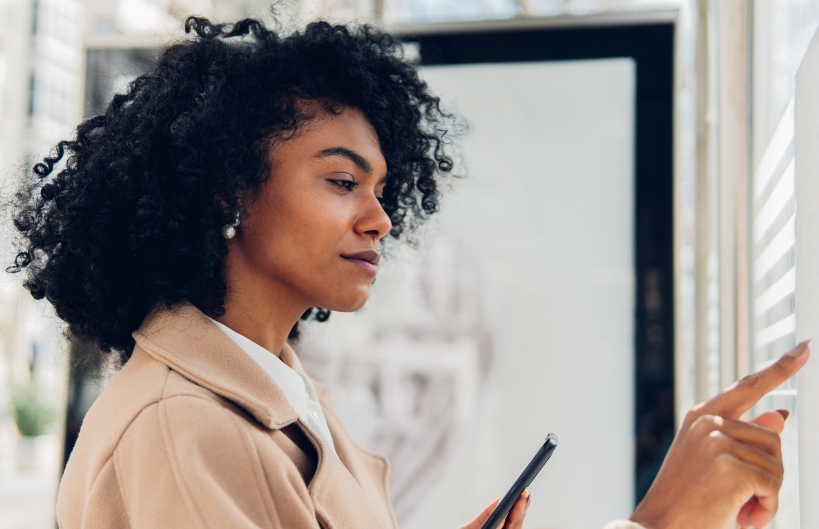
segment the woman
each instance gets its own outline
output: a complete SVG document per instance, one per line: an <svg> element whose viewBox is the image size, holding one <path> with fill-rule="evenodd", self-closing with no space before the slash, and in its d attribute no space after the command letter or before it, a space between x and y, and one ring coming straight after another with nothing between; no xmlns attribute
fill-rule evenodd
<svg viewBox="0 0 819 529"><path fill-rule="evenodd" d="M226 26L190 17L184 27L196 36L168 48L153 71L134 80L126 94L116 96L104 113L80 124L73 140L59 143L56 154L34 167L37 178L20 193L14 220L23 244L10 271L27 271L26 287L36 299L48 298L73 337L94 342L98 355L118 355L126 363L88 413L60 486L56 516L62 529L108 527L379 528L396 526L387 495L385 461L356 447L323 401L286 341L296 336L299 319L362 308L377 272L381 240L389 234L398 239L438 208L440 182L453 166L444 149L449 119L392 38L375 30L317 23L285 37L250 19ZM632 528L723 527L731 523L765 525L775 513L782 466L778 435L785 417L773 411L748 424L737 419L764 394L797 371L808 358L806 343L768 369L689 413L656 482L631 519L611 526ZM504 522L506 528L521 528L529 498L525 492ZM494 507L494 503L464 528L478 529Z"/></svg>

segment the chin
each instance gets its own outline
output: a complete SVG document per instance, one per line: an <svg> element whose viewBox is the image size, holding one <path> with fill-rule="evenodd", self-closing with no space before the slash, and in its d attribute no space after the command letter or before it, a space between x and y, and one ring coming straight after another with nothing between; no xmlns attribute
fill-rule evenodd
<svg viewBox="0 0 819 529"><path fill-rule="evenodd" d="M338 312L354 312L360 310L365 305L369 298L369 285L343 296L338 296L337 292L331 301L329 299L323 304L317 304L317 306L321 306L330 310Z"/></svg>

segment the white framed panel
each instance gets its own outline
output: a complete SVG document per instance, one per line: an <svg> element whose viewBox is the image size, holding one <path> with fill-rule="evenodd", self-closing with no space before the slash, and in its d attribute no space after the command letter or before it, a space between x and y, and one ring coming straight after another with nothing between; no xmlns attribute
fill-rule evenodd
<svg viewBox="0 0 819 529"><path fill-rule="evenodd" d="M470 129L463 142L469 177L459 182L440 215L440 231L464 242L481 264L497 296L496 313L500 315L499 366L491 398L471 441L463 448L431 499L408 527L453 526L468 513L475 513L510 485L550 430L559 435L561 445L532 488L533 502L527 517L528 525L556 527L598 527L613 519L627 517L633 507L634 459L634 158L635 64L630 58L580 61L466 65L425 67L422 74L446 104L469 121Z"/></svg>

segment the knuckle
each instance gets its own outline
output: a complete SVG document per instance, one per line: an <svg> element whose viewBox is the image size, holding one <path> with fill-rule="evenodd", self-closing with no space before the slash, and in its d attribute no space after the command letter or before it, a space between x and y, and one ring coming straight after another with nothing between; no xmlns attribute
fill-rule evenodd
<svg viewBox="0 0 819 529"><path fill-rule="evenodd" d="M763 382L764 381L760 372L751 374L744 377L743 378L738 385L741 387L757 400L763 397L766 393Z"/></svg>
<svg viewBox="0 0 819 529"><path fill-rule="evenodd" d="M700 403L688 410L685 414L683 421L686 424L693 424L702 414L705 403Z"/></svg>
<svg viewBox="0 0 819 529"><path fill-rule="evenodd" d="M706 434L712 431L717 428L716 419L714 415L707 414L705 415L700 415L692 424L691 429L695 432L701 434Z"/></svg>
<svg viewBox="0 0 819 529"><path fill-rule="evenodd" d="M739 381L738 385L749 388L754 388L758 386L760 382L760 377L758 373L754 373L745 376Z"/></svg>
<svg viewBox="0 0 819 529"><path fill-rule="evenodd" d="M785 474L784 465L780 463L776 465L775 473L774 474L776 478L780 481L780 485L784 478L784 472Z"/></svg>
<svg viewBox="0 0 819 529"><path fill-rule="evenodd" d="M782 447L782 442L780 436L772 432L771 431L769 441L769 445L773 450L773 451L781 461Z"/></svg>
<svg viewBox="0 0 819 529"><path fill-rule="evenodd" d="M714 457L718 457L722 454L728 452L728 440L724 435L717 431L713 431L708 437L706 448L707 453Z"/></svg>
<svg viewBox="0 0 819 529"><path fill-rule="evenodd" d="M790 362L793 359L781 358L779 360L770 366L769 374L772 374L774 378L780 379L781 382L783 382L790 377L791 371L791 367Z"/></svg>
<svg viewBox="0 0 819 529"><path fill-rule="evenodd" d="M782 442L780 436L776 433L760 427L761 437L759 445L762 448L775 458L781 460L782 456Z"/></svg>
<svg viewBox="0 0 819 529"><path fill-rule="evenodd" d="M790 372L790 368L794 361L794 358L787 356L782 356L771 366L771 370L784 375L788 374Z"/></svg>

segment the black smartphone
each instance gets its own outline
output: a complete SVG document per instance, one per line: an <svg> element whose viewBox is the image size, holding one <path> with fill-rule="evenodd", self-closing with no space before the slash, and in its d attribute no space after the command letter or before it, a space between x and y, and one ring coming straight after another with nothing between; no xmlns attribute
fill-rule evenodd
<svg viewBox="0 0 819 529"><path fill-rule="evenodd" d="M545 464L550 458L558 443L558 439L555 434L549 433L544 443L504 497L484 524L481 529L496 529L499 524L507 515L523 492L532 482Z"/></svg>

